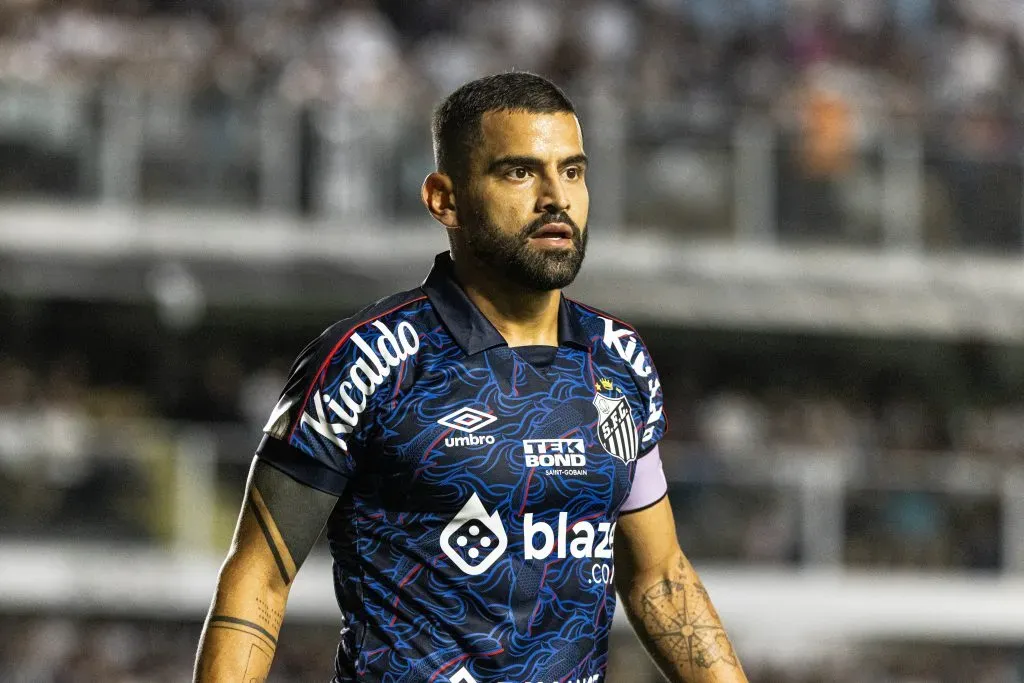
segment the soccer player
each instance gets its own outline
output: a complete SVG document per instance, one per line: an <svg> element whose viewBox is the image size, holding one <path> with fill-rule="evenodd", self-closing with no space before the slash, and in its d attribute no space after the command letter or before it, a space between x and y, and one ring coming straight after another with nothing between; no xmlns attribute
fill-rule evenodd
<svg viewBox="0 0 1024 683"><path fill-rule="evenodd" d="M554 84L529 73L505 73L470 82L451 94L434 113L433 129L437 170L425 179L420 193L427 210L447 231L451 251L438 256L422 287L390 296L331 326L299 355L254 460L239 521L200 642L195 675L197 681L264 681L270 669L291 583L325 524L334 564L335 595L343 617L335 663L335 681L595 683L604 679L617 588L638 636L671 682L740 683L746 678L707 593L678 543L657 445L665 428L660 381L637 331L617 318L561 296L582 265L587 242L588 194L582 132L572 104Z"/></svg>

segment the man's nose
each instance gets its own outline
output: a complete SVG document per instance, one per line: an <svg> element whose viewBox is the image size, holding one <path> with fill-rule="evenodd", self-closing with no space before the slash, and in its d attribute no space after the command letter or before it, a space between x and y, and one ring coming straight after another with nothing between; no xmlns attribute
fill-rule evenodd
<svg viewBox="0 0 1024 683"><path fill-rule="evenodd" d="M559 176L547 177L541 187L541 191L538 200L537 210L549 214L556 214L565 211L570 208L570 202L568 194L565 189Z"/></svg>

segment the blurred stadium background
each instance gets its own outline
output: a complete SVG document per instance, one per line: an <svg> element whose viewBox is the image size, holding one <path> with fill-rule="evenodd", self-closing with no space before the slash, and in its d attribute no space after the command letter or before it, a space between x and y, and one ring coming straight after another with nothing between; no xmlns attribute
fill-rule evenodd
<svg viewBox="0 0 1024 683"><path fill-rule="evenodd" d="M581 109L591 170L593 251L573 293L639 324L662 374L670 429L664 449L682 545L701 570L755 683L1005 683L1024 680L1024 75L1024 4L1016 0L375 0L1 0L0 23L0 681L42 683L183 681L188 677L201 623L237 510L249 460L292 358L322 327L388 292L417 285L445 240L419 206L417 188L431 166L428 114L440 97L469 78L514 67L543 73L564 86ZM327 681L338 626L326 554L320 549L296 584L272 681ZM627 628L616 631L610 682L656 681Z"/></svg>

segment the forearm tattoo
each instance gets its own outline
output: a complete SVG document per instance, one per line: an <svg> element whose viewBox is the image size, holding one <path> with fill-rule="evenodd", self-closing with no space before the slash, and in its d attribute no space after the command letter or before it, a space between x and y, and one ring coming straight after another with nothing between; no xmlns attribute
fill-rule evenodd
<svg viewBox="0 0 1024 683"><path fill-rule="evenodd" d="M243 675L240 683L264 683L274 657L278 641L271 631L260 624L244 619L223 615L215 615L210 618L209 628L229 630L249 636L250 646ZM261 622L272 621L272 617L278 613L266 607L259 608ZM278 628L281 622L277 619Z"/></svg>
<svg viewBox="0 0 1024 683"><path fill-rule="evenodd" d="M271 605L261 597L257 597L256 602L260 620L271 632L275 632L279 631L283 620L283 615L281 611Z"/></svg>
<svg viewBox="0 0 1024 683"><path fill-rule="evenodd" d="M250 649L245 672L242 679L242 683L265 683L267 676L273 657L273 651L267 651L257 644L253 644Z"/></svg>
<svg viewBox="0 0 1024 683"><path fill-rule="evenodd" d="M256 458L253 464L244 502L245 509L260 531L255 543L265 541L284 586L290 585L321 532L337 501L336 497L303 485ZM248 646L243 674L240 683L264 683L278 644L277 637L283 622L283 604L278 605L266 595L256 595L250 607L230 610L236 614L217 613L210 615L208 630L227 630L248 636L240 647Z"/></svg>
<svg viewBox="0 0 1024 683"><path fill-rule="evenodd" d="M264 648L272 652L276 650L278 640L274 634L259 624L245 619L224 615L214 615L210 618L209 629L217 628L237 631L253 637L261 643Z"/></svg>
<svg viewBox="0 0 1024 683"><path fill-rule="evenodd" d="M738 668L739 662L718 615L711 602L707 592L696 573L684 558L680 558L679 563L667 577L647 587L640 596L637 613L653 646L676 667L687 668L695 674L697 669L709 669L717 663Z"/></svg>

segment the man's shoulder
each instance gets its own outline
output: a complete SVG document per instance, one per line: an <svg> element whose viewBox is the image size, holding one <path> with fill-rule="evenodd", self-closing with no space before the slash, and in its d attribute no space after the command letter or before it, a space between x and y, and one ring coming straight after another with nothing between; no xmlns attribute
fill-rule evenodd
<svg viewBox="0 0 1024 683"><path fill-rule="evenodd" d="M617 329L624 329L639 338L639 333L636 327L619 316L580 301L566 297L565 299L571 311L581 323L591 337L597 334L604 337L606 330Z"/></svg>
<svg viewBox="0 0 1024 683"><path fill-rule="evenodd" d="M589 305L568 298L566 299L589 339L594 340L606 351L610 360L614 363L624 363L632 369L633 373L645 378L652 372L652 365L646 345L635 327L621 318Z"/></svg>
<svg viewBox="0 0 1024 683"><path fill-rule="evenodd" d="M601 310L576 301L567 299L589 338L595 341L595 349L602 349L601 353L596 354L594 362L603 375L606 371L609 376L601 378L612 382L614 387L616 378L624 383L618 387L627 391L631 385L641 400L643 408L641 448L640 455L648 453L661 439L665 429L661 384L650 353L635 327L620 318Z"/></svg>
<svg viewBox="0 0 1024 683"><path fill-rule="evenodd" d="M358 358L365 350L367 343L373 343L378 337L385 336L389 342L406 349L419 348L419 337L423 329L419 319L431 309L426 295L421 289L417 288L393 294L377 301L349 316L331 324L303 350L292 372L300 371L319 377L330 365Z"/></svg>
<svg viewBox="0 0 1024 683"><path fill-rule="evenodd" d="M353 334L378 322L386 325L399 319L407 319L422 311L428 301L427 295L418 287L390 295L368 305L351 315L332 323L322 334L319 341L321 345L331 348L344 343Z"/></svg>

